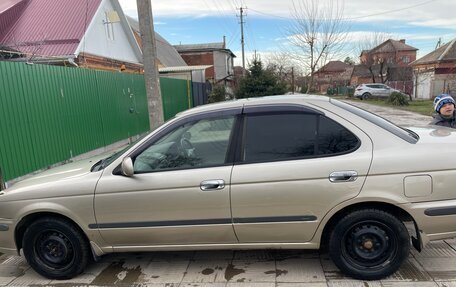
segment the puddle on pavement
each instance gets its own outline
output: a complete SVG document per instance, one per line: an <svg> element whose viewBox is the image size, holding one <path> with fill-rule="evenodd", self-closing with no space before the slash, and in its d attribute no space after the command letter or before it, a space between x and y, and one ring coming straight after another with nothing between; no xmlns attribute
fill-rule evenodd
<svg viewBox="0 0 456 287"><path fill-rule="evenodd" d="M0 265L0 277L19 277L24 275L25 273L25 268L19 266L7 265Z"/></svg>
<svg viewBox="0 0 456 287"><path fill-rule="evenodd" d="M286 270L282 270L278 269L276 270L272 270L264 272L266 274L275 274L277 278L278 276L279 278L279 276L288 274L288 271Z"/></svg>
<svg viewBox="0 0 456 287"><path fill-rule="evenodd" d="M124 260L119 262L113 262L106 268L92 281L90 285L100 285L104 286L109 285L133 285L138 279L142 274L140 266L133 268L127 268L123 266Z"/></svg>
<svg viewBox="0 0 456 287"><path fill-rule="evenodd" d="M233 277L246 272L245 271L244 269L239 269L235 268L233 264L229 264L225 272L225 279L228 281L230 281Z"/></svg>
<svg viewBox="0 0 456 287"><path fill-rule="evenodd" d="M210 268L207 268L201 271L203 272L200 272L204 275L209 275L214 273L214 269Z"/></svg>
<svg viewBox="0 0 456 287"><path fill-rule="evenodd" d="M395 280L412 281L428 281L432 280L430 276L424 271L419 270L415 265L408 260L403 263L398 271L389 277Z"/></svg>

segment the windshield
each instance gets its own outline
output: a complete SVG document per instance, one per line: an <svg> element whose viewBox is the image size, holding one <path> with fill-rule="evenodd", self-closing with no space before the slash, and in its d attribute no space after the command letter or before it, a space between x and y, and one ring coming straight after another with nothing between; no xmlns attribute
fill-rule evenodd
<svg viewBox="0 0 456 287"><path fill-rule="evenodd" d="M124 153L135 144L147 136L151 132L147 132L147 133L139 137L139 138L128 144L124 147L118 150L109 156L99 161L92 166L91 171L94 172L102 170L114 161L120 156Z"/></svg>
<svg viewBox="0 0 456 287"><path fill-rule="evenodd" d="M338 101L330 98L330 102L337 106L346 110L382 128L404 140L410 143L415 144L419 140L419 136L411 130L400 127L396 125L388 120L360 108L344 102Z"/></svg>

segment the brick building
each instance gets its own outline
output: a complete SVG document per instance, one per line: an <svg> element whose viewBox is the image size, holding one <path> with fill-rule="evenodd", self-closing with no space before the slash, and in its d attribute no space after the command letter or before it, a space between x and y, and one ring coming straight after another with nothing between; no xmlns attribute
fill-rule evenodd
<svg viewBox="0 0 456 287"><path fill-rule="evenodd" d="M349 84L351 75L353 70L353 65L351 65L341 61L330 61L316 72L314 76L314 89L321 93L326 93L329 88L334 88L340 86L346 86Z"/></svg>
<svg viewBox="0 0 456 287"><path fill-rule="evenodd" d="M412 70L409 64L416 60L416 54L418 49L406 44L404 39L398 40L389 39L370 50L363 50L360 56L360 64L356 65L351 76L350 85L355 86L365 83L384 83L407 94L413 94L413 89Z"/></svg>
<svg viewBox="0 0 456 287"><path fill-rule="evenodd" d="M406 67L412 62L416 60L416 51L419 49L406 44L404 38L398 41L389 39L384 42L370 50L365 50L361 53L360 58L361 63L366 64L378 64L382 63L391 64L401 67Z"/></svg>

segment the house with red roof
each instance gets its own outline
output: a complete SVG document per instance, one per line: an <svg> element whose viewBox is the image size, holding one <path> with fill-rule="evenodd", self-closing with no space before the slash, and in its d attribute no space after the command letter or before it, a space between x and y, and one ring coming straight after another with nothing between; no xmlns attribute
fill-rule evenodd
<svg viewBox="0 0 456 287"><path fill-rule="evenodd" d="M351 65L341 61L330 61L316 72L314 76L314 89L321 93L326 93L329 88L334 88L340 86L346 86L349 84L351 75L353 70L353 65Z"/></svg>
<svg viewBox="0 0 456 287"><path fill-rule="evenodd" d="M363 50L360 56L360 64L356 65L351 76L350 84L354 86L366 83L384 83L407 94L412 94L413 90L412 71L410 63L416 60L417 48L406 44L406 39L395 40L389 39L369 50Z"/></svg>
<svg viewBox="0 0 456 287"><path fill-rule="evenodd" d="M0 5L0 60L23 61L56 65L75 66L95 69L123 71L138 73L142 71L142 53L119 3L118 0L1 0Z"/></svg>

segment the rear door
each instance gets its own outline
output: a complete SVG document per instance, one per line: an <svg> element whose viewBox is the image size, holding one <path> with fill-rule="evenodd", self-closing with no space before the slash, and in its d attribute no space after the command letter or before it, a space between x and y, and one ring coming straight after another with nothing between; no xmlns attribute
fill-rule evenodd
<svg viewBox="0 0 456 287"><path fill-rule="evenodd" d="M231 180L231 199L233 219L236 235L241 243L266 242L305 242L311 239L324 215L337 204L354 197L359 193L371 162L372 146L370 139L355 126L334 114L320 112L312 109L284 107L280 110L270 110L266 108L246 108L243 120L243 135L242 146L237 163L234 167Z"/></svg>

